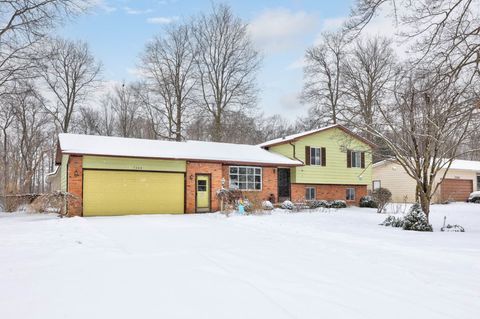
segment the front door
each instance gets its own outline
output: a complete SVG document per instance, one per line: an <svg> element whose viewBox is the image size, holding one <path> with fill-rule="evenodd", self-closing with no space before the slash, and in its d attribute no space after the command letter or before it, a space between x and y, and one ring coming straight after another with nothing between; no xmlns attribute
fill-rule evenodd
<svg viewBox="0 0 480 319"><path fill-rule="evenodd" d="M281 202L290 199L290 169L288 168L279 168L278 171L278 201Z"/></svg>
<svg viewBox="0 0 480 319"><path fill-rule="evenodd" d="M196 211L199 212L209 212L210 210L210 176L208 175L197 175L196 178Z"/></svg>

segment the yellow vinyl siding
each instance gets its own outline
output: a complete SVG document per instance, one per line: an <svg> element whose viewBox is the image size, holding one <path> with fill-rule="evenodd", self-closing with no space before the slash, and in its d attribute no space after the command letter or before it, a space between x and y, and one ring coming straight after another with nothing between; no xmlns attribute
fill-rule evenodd
<svg viewBox="0 0 480 319"><path fill-rule="evenodd" d="M300 138L293 143L295 146L295 157L304 162L305 160L305 147L326 147L326 166L309 165L296 167L291 169L291 183L319 184L333 184L356 185L367 185L371 184L372 178L372 169L371 165L372 157L370 146L337 128L333 128ZM361 151L365 151L365 168L347 168L347 149ZM284 144L272 147L268 150L293 158L293 150L290 154ZM288 148L293 147L287 143Z"/></svg>
<svg viewBox="0 0 480 319"><path fill-rule="evenodd" d="M111 157L105 156L83 156L83 169L104 169L127 170L150 171L186 172L186 161L182 160L147 159L143 158L112 157Z"/></svg>
<svg viewBox="0 0 480 319"><path fill-rule="evenodd" d="M140 214L157 214L161 213L174 214L179 214L184 213L184 174L178 173L143 172L125 171L118 171L84 170L83 216L117 215Z"/></svg>
<svg viewBox="0 0 480 319"><path fill-rule="evenodd" d="M282 144L270 147L269 150L269 151L280 154L292 159L296 159L294 157L293 151L293 147L291 144L287 143L283 144Z"/></svg>

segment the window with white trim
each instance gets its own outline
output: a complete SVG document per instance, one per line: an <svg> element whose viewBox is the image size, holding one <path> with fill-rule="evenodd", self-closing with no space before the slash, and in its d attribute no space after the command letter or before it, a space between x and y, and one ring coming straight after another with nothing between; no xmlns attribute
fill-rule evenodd
<svg viewBox="0 0 480 319"><path fill-rule="evenodd" d="M355 188L347 188L346 191L346 199L347 201L351 201L355 200Z"/></svg>
<svg viewBox="0 0 480 319"><path fill-rule="evenodd" d="M247 190L262 190L262 171L261 167L241 166L229 166L229 187L234 189Z"/></svg>
<svg viewBox="0 0 480 319"><path fill-rule="evenodd" d="M372 186L373 190L377 190L377 189L381 188L381 181L379 180L373 180L373 188Z"/></svg>
<svg viewBox="0 0 480 319"><path fill-rule="evenodd" d="M321 148L317 148L311 147L310 150L310 165L322 165L321 160L322 159Z"/></svg>
<svg viewBox="0 0 480 319"><path fill-rule="evenodd" d="M315 200L316 198L316 191L315 187L306 187L306 192L305 196L306 200Z"/></svg>
<svg viewBox="0 0 480 319"><path fill-rule="evenodd" d="M353 167L357 168L361 168L361 158L362 152L358 151L351 151L351 165L352 169Z"/></svg>

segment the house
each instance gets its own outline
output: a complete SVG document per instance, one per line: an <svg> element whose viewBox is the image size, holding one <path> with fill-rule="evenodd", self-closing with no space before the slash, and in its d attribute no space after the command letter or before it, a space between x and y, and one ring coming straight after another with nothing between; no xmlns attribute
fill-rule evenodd
<svg viewBox="0 0 480 319"><path fill-rule="evenodd" d="M433 202L438 203L448 201L466 201L470 193L480 189L480 161L454 160L444 179L442 179L446 169L441 169L437 176L436 184L441 184L434 195ZM416 198L416 183L398 163L394 160L384 160L373 164L372 189L380 187L388 188L392 193L392 200L395 202L415 202Z"/></svg>
<svg viewBox="0 0 480 319"><path fill-rule="evenodd" d="M69 204L69 214L87 216L156 213L191 213L215 211L220 207L215 192L223 187L241 189L248 198L263 200L272 198L276 201L286 199L297 201L308 199L344 199L354 205L367 191L367 187L371 182L371 152L372 144L342 126L336 125L274 140L258 145L248 145L195 141L179 142L71 134L59 134L56 162L59 167L49 178L51 184L78 197L84 205Z"/></svg>

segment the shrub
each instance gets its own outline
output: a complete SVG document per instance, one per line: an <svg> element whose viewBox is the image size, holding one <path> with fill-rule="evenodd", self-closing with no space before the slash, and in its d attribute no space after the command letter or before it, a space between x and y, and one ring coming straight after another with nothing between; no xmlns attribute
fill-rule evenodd
<svg viewBox="0 0 480 319"><path fill-rule="evenodd" d="M266 200L267 201L263 201L262 204L262 208L265 210L273 210L274 208L273 204L270 201Z"/></svg>
<svg viewBox="0 0 480 319"><path fill-rule="evenodd" d="M372 198L373 200L377 205L377 213L382 213L386 205L391 201L392 197L392 195L390 191L386 188L379 188L375 190L374 190L372 194Z"/></svg>
<svg viewBox="0 0 480 319"><path fill-rule="evenodd" d="M440 231L445 232L465 232L465 229L461 226L456 224L454 225L448 224L440 229L442 230Z"/></svg>
<svg viewBox="0 0 480 319"><path fill-rule="evenodd" d="M405 215L403 225L403 230L426 231L433 231L432 226L428 223L426 214L422 210L420 204L416 203L411 207L409 212Z"/></svg>
<svg viewBox="0 0 480 319"><path fill-rule="evenodd" d="M281 208L285 209L292 210L296 207L295 206L291 201L287 200L285 201L281 204Z"/></svg>
<svg viewBox="0 0 480 319"><path fill-rule="evenodd" d="M307 201L307 205L310 209L323 208L330 208L330 204L328 201L324 200L309 200L311 201Z"/></svg>
<svg viewBox="0 0 480 319"><path fill-rule="evenodd" d="M395 227L403 227L403 220L401 217L389 216L379 225Z"/></svg>
<svg viewBox="0 0 480 319"><path fill-rule="evenodd" d="M343 200L335 200L331 202L330 205L331 208L346 208L347 206L346 202Z"/></svg>
<svg viewBox="0 0 480 319"><path fill-rule="evenodd" d="M378 206L378 204L374 201L372 196L364 196L360 198L359 206L361 207L372 208L377 208Z"/></svg>

